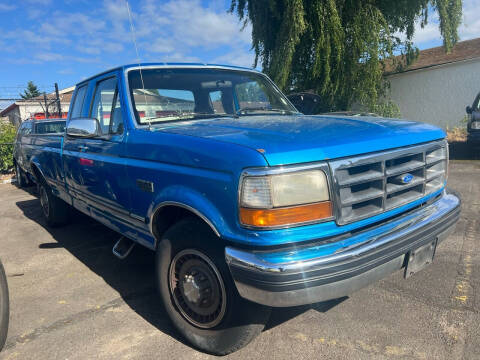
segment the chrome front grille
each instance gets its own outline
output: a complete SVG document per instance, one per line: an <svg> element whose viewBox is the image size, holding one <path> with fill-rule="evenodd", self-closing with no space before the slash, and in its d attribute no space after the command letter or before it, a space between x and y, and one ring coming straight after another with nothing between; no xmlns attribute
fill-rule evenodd
<svg viewBox="0 0 480 360"><path fill-rule="evenodd" d="M445 185L448 153L446 141L437 141L427 144L403 148L385 152L343 159L329 162L333 177L333 194L336 206L336 215L337 223L341 225L367 218L412 202L441 189Z"/></svg>

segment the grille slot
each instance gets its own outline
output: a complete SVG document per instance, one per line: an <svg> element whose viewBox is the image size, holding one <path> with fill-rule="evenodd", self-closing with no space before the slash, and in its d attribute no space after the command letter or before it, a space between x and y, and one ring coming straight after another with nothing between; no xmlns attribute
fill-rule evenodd
<svg viewBox="0 0 480 360"><path fill-rule="evenodd" d="M330 162L333 178L333 191L337 208L337 223L341 225L367 218L409 203L441 189L445 185L447 161L447 144L444 140L431 143L375 154L344 159Z"/></svg>

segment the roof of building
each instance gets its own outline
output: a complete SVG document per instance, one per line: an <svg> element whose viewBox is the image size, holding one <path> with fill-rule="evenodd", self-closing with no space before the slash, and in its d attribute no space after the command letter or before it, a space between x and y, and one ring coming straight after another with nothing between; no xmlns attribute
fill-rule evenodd
<svg viewBox="0 0 480 360"><path fill-rule="evenodd" d="M387 64L386 73L390 74L418 70L432 67L442 65L463 61L478 58L480 58L480 38L459 42L455 45L450 53L446 53L445 48L441 46L423 50L420 51L419 56L416 61L405 69L399 71L395 69L391 65ZM404 61L401 57L397 57L397 60Z"/></svg>
<svg viewBox="0 0 480 360"><path fill-rule="evenodd" d="M44 98L43 93L42 95L29 99L17 100L11 104L7 107L0 111L0 116L3 116L7 114L16 107L23 105L30 105L35 102L36 104L41 103L43 106ZM75 87L64 88L66 89L59 90L59 95L61 103L65 105L70 103ZM53 91L52 93L46 94L48 103L56 99L56 95Z"/></svg>

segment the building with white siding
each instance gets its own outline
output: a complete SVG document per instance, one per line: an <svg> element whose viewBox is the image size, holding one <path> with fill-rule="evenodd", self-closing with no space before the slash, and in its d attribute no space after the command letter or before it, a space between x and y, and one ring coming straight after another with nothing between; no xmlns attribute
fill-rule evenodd
<svg viewBox="0 0 480 360"><path fill-rule="evenodd" d="M390 94L392 99L399 107L403 118L430 123L444 128L465 127L464 119L466 106L471 105L475 97L480 91L480 38L457 43L450 54L446 54L444 48L440 47L422 50L416 62L403 71L389 74L387 78L391 84Z"/></svg>
<svg viewBox="0 0 480 360"><path fill-rule="evenodd" d="M14 102L0 112L0 117L7 117L11 123L17 126L23 121L30 119L45 119L47 115L46 113L44 99L43 95L34 98L26 100L18 100ZM51 104L48 106L49 118L59 117L66 118L68 113L71 98L75 87L70 87L59 91L62 114L60 116L58 113L56 104L52 104L56 97L55 93L47 94L47 103Z"/></svg>

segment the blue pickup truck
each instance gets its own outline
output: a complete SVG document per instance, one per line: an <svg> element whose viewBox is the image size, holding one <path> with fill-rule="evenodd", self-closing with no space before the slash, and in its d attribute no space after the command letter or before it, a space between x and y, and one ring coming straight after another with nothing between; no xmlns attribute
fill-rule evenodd
<svg viewBox="0 0 480 360"><path fill-rule="evenodd" d="M287 307L318 302L345 296L400 269L409 277L433 261L436 247L452 231L460 213L460 199L447 189L448 145L442 130L430 125L403 120L374 117L309 116L300 114L268 77L252 69L204 64L157 63L122 66L87 79L76 85L64 136L52 136L34 149L25 168L38 185L42 209L49 225L56 226L67 222L68 206L73 207L122 234L112 251L121 258L128 255L134 244L140 244L156 252L156 274L161 299L175 327L196 347L213 354L227 354L247 344L264 328L271 307Z"/></svg>

